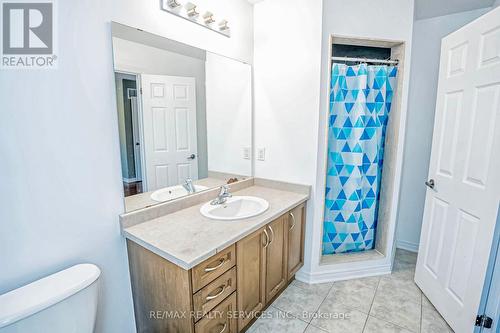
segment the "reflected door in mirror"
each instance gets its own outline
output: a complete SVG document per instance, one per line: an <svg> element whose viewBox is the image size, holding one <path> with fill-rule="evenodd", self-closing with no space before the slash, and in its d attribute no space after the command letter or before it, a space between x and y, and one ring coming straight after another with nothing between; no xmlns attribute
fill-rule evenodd
<svg viewBox="0 0 500 333"><path fill-rule="evenodd" d="M141 74L141 79L143 107L143 115L145 152L146 185L148 191L179 184L187 178L198 179L198 165L196 159L197 151L195 78L174 76Z"/></svg>

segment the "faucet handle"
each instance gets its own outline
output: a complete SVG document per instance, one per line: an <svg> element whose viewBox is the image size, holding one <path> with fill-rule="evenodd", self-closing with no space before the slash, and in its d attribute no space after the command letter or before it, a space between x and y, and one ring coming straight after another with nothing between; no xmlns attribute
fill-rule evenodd
<svg viewBox="0 0 500 333"><path fill-rule="evenodd" d="M228 194L229 188L227 185L222 185L220 188L220 190L219 195L223 195Z"/></svg>

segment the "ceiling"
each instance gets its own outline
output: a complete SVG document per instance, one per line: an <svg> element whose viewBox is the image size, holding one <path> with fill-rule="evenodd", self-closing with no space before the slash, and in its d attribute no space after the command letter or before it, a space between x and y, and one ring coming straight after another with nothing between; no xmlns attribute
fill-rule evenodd
<svg viewBox="0 0 500 333"><path fill-rule="evenodd" d="M415 0L415 19L422 19L439 16L478 9L491 7L496 0ZM264 0L247 0L249 3L254 4ZM323 0L327 2L332 0Z"/></svg>
<svg viewBox="0 0 500 333"><path fill-rule="evenodd" d="M478 9L482 8L491 7L496 0L415 0L415 19L422 19L439 16Z"/></svg>

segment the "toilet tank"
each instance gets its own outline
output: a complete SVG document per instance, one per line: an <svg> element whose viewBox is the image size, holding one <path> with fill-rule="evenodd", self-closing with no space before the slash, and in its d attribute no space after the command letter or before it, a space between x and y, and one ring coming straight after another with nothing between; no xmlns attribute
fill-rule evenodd
<svg viewBox="0 0 500 333"><path fill-rule="evenodd" d="M98 296L98 279L100 275L100 271L98 267L92 264L79 264L46 277L9 292L0 296L0 333L48 333L90 333L94 330Z"/></svg>

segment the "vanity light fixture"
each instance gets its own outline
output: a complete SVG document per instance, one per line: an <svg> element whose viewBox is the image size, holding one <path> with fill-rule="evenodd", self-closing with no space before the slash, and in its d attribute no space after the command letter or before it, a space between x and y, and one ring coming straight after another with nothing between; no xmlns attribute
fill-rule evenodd
<svg viewBox="0 0 500 333"><path fill-rule="evenodd" d="M203 18L206 25L208 25L216 21L215 20L214 17L213 19L214 14L208 11L203 15Z"/></svg>
<svg viewBox="0 0 500 333"><path fill-rule="evenodd" d="M225 20L220 21L219 24L219 30L224 31L229 30L228 21L224 19Z"/></svg>
<svg viewBox="0 0 500 333"><path fill-rule="evenodd" d="M196 5L190 2L187 2L185 5L185 7L187 11L187 15L191 18L196 18L199 14L200 13L196 11Z"/></svg>
<svg viewBox="0 0 500 333"><path fill-rule="evenodd" d="M169 7L172 8L176 8L182 5L176 0L168 0L168 2L167 2Z"/></svg>
<svg viewBox="0 0 500 333"><path fill-rule="evenodd" d="M161 9L174 15L206 28L229 38L231 34L231 31L228 25L228 21L224 19L217 24L213 23L216 21L212 12L204 9L200 10L197 5L191 2L187 2L183 4L181 0L161 0ZM199 13L205 13L202 15Z"/></svg>

